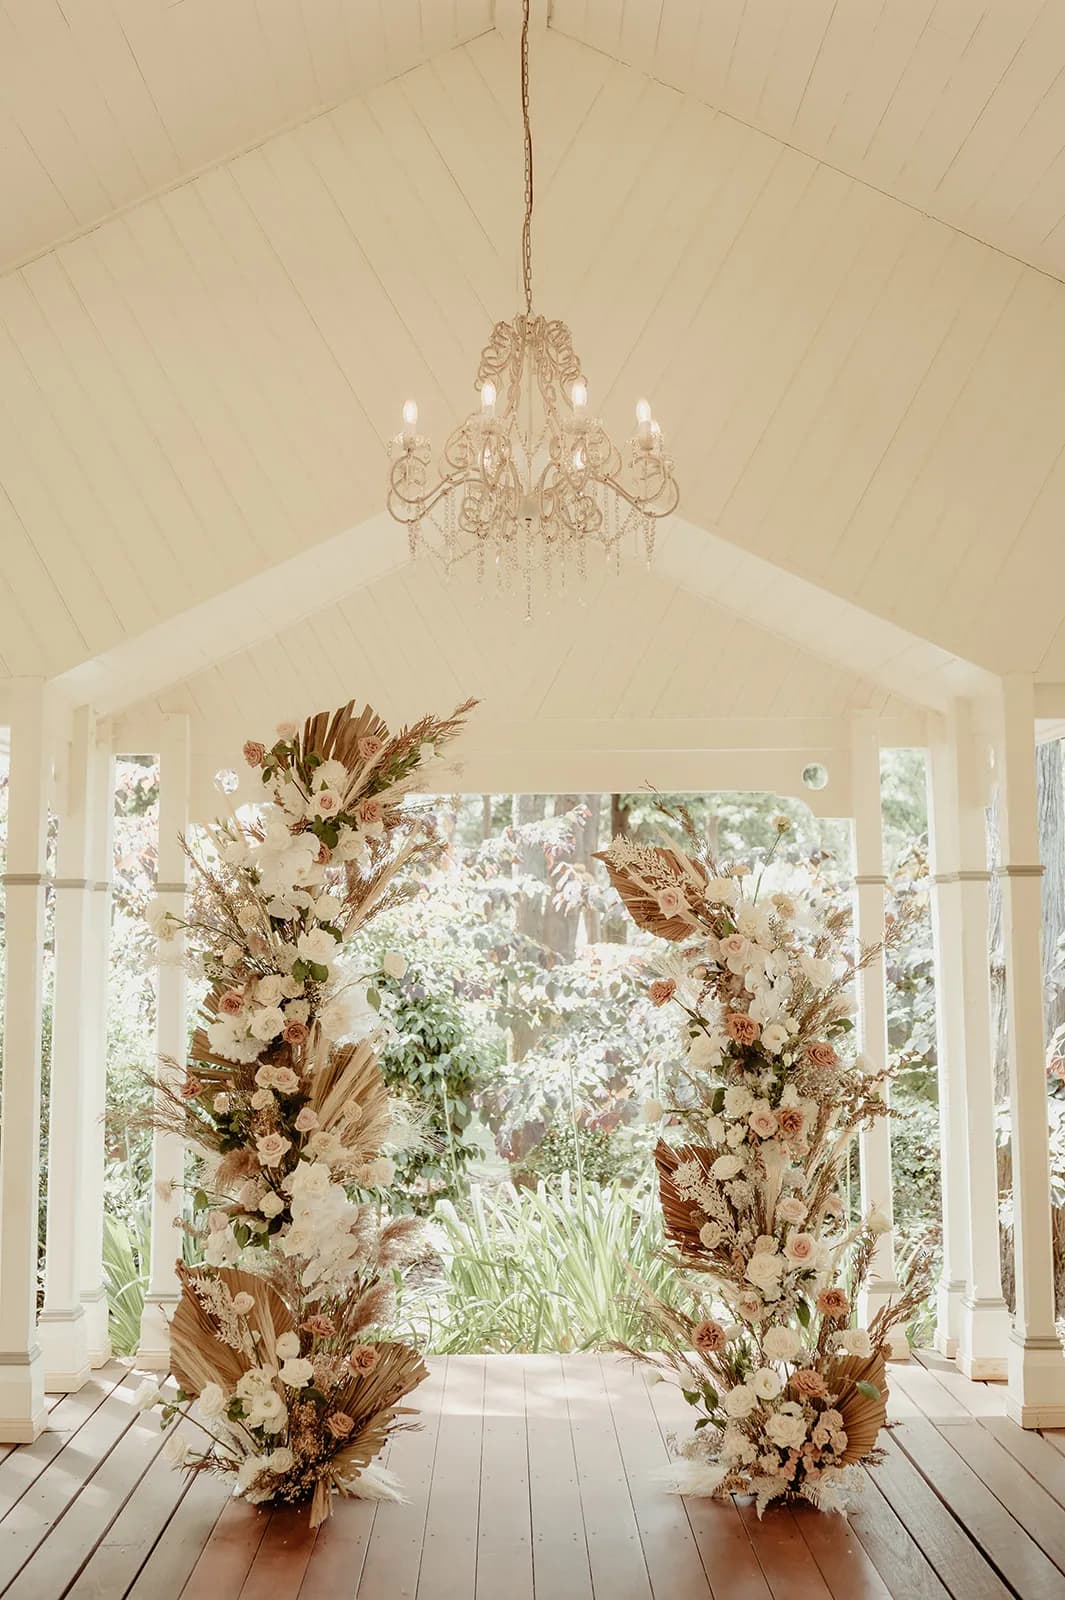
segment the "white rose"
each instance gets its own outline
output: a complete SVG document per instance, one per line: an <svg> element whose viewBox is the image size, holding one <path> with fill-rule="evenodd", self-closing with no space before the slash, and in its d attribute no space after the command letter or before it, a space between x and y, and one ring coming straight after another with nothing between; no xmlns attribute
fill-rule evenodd
<svg viewBox="0 0 1065 1600"><path fill-rule="evenodd" d="M230 942L224 948L220 957L222 965L228 969L235 967L243 958L243 948L235 942Z"/></svg>
<svg viewBox="0 0 1065 1600"><path fill-rule="evenodd" d="M746 1268L746 1279L764 1291L773 1289L779 1284L784 1264L783 1259L778 1254L767 1252L759 1252L752 1256Z"/></svg>
<svg viewBox="0 0 1065 1600"><path fill-rule="evenodd" d="M775 1399L781 1392L783 1387L781 1378L773 1368L760 1368L753 1373L751 1380L751 1385L759 1399L766 1400Z"/></svg>
<svg viewBox="0 0 1065 1600"><path fill-rule="evenodd" d="M276 1353L283 1360L293 1357L298 1357L300 1352L300 1341L298 1335L293 1331L285 1331L276 1339Z"/></svg>
<svg viewBox="0 0 1065 1600"><path fill-rule="evenodd" d="M264 1042L269 1042L281 1032L285 1023L284 1015L280 1007L274 1005L263 1008L255 1013L250 1022L250 1031L254 1037Z"/></svg>
<svg viewBox="0 0 1065 1600"><path fill-rule="evenodd" d="M699 1234L700 1243L707 1249L714 1249L722 1238L722 1228L717 1222L709 1221L701 1227Z"/></svg>
<svg viewBox="0 0 1065 1600"><path fill-rule="evenodd" d="M147 906L144 913L144 919L154 937L163 940L169 940L176 933L178 924L161 900L153 899Z"/></svg>
<svg viewBox="0 0 1065 1600"><path fill-rule="evenodd" d="M285 1361L281 1367L279 1373L280 1380L289 1387L300 1388L307 1386L313 1379L313 1366L310 1360L303 1358L293 1358Z"/></svg>
<svg viewBox="0 0 1065 1600"><path fill-rule="evenodd" d="M218 1383L208 1382L201 1391L197 1403L198 1409L203 1416L208 1419L216 1418L222 1415L226 1409L227 1403L224 1391Z"/></svg>
<svg viewBox="0 0 1065 1600"><path fill-rule="evenodd" d="M724 1097L724 1107L726 1114L730 1117L744 1117L748 1115L754 1102L754 1097L749 1089L743 1085L733 1085L726 1089Z"/></svg>
<svg viewBox="0 0 1065 1600"><path fill-rule="evenodd" d="M225 1115L230 1111L231 1101L229 1094L225 1092L220 1092L213 1097L212 1103L212 1107L215 1113L219 1115Z"/></svg>
<svg viewBox="0 0 1065 1600"><path fill-rule="evenodd" d="M780 1411L769 1417L765 1427L766 1434L776 1445L786 1449L798 1449L806 1438L806 1424L804 1416L799 1417Z"/></svg>
<svg viewBox="0 0 1065 1600"><path fill-rule="evenodd" d="M144 1411L153 1407L162 1400L163 1396L158 1384L154 1379L145 1379L136 1391L134 1399L138 1410Z"/></svg>
<svg viewBox="0 0 1065 1600"><path fill-rule="evenodd" d="M317 927L300 934L296 943L297 952L300 959L318 965L324 965L334 958L337 950L337 943L332 934L322 927Z"/></svg>
<svg viewBox="0 0 1065 1600"><path fill-rule="evenodd" d="M734 1150L744 1143L747 1137L747 1126L742 1123L734 1123L728 1130L726 1137L726 1142L730 1148Z"/></svg>
<svg viewBox="0 0 1065 1600"><path fill-rule="evenodd" d="M255 986L255 998L262 1004L266 1006L273 1006L282 997L284 980L281 974L272 973L259 980Z"/></svg>
<svg viewBox="0 0 1065 1600"><path fill-rule="evenodd" d="M762 1348L766 1357L772 1360L793 1360L799 1351L801 1342L799 1337L793 1329L782 1325L776 1325L767 1329L762 1338Z"/></svg>
<svg viewBox="0 0 1065 1600"><path fill-rule="evenodd" d="M722 1155L716 1159L711 1168L712 1177L720 1181L726 1181L736 1177L743 1169L743 1161L734 1155Z"/></svg>
<svg viewBox="0 0 1065 1600"><path fill-rule="evenodd" d="M801 970L813 989L818 992L822 992L830 987L834 979L834 969L831 961L803 954L799 959L799 966Z"/></svg>
<svg viewBox="0 0 1065 1600"><path fill-rule="evenodd" d="M256 1455L251 1455L244 1458L237 1472L237 1486L242 1489L249 1489L263 1472L267 1470L267 1458Z"/></svg>
<svg viewBox="0 0 1065 1600"><path fill-rule="evenodd" d="M294 1454L290 1448L282 1447L273 1451L267 1459L268 1470L277 1475L282 1475L290 1471L294 1464L295 1460Z"/></svg>
<svg viewBox="0 0 1065 1600"><path fill-rule="evenodd" d="M285 1008L285 1014L286 1022L297 1022L305 1024L309 1021L310 1009L309 1002L303 999L293 999Z"/></svg>
<svg viewBox="0 0 1065 1600"><path fill-rule="evenodd" d="M761 1042L763 1047L767 1053L773 1055L778 1054L790 1037L787 1030L782 1024L774 1022L769 1024L762 1029Z"/></svg>
<svg viewBox="0 0 1065 1600"><path fill-rule="evenodd" d="M757 1404L757 1396L753 1388L748 1385L742 1384L734 1387L724 1395L722 1405L726 1415L734 1419L742 1419L749 1415L755 1408Z"/></svg>
<svg viewBox="0 0 1065 1600"><path fill-rule="evenodd" d="M724 1143L725 1137L725 1125L720 1117L714 1116L707 1120L705 1127L705 1135L709 1143L714 1144Z"/></svg>
<svg viewBox="0 0 1065 1600"><path fill-rule="evenodd" d="M316 919L322 923L333 923L343 908L341 899L330 893L324 893L313 902L313 912Z"/></svg>
<svg viewBox="0 0 1065 1600"><path fill-rule="evenodd" d="M872 1344L871 1337L867 1329L856 1328L841 1331L838 1337L838 1346L849 1355L865 1358L872 1356Z"/></svg>
<svg viewBox="0 0 1065 1600"><path fill-rule="evenodd" d="M254 1110L265 1110L275 1102L275 1097L269 1088L263 1087L258 1089L252 1094L250 1103Z"/></svg>

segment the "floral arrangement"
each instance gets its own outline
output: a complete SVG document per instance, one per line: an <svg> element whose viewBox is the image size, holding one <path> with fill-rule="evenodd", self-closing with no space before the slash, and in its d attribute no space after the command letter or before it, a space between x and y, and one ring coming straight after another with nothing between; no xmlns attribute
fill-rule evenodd
<svg viewBox="0 0 1065 1600"><path fill-rule="evenodd" d="M366 974L354 978L343 961L344 947L369 919L417 890L411 871L438 850L430 817L408 799L459 730L472 701L443 721L427 718L393 736L371 709L315 715L301 730L283 723L272 747L249 741L243 755L261 777L265 797L250 821L216 822L201 853L185 845L195 874L192 907L184 921L154 902L146 914L165 958L168 943L209 984L188 1066L157 1083L152 1124L178 1131L201 1157L194 1213L203 1218L201 1267L178 1267L183 1293L171 1327L171 1364L179 1388L176 1403L148 1383L141 1403L161 1406L164 1425L188 1415L206 1437L200 1450L174 1434L174 1457L187 1467L235 1475L237 1492L256 1502L311 1503L312 1526L329 1516L332 1493L395 1494L395 1484L372 1462L425 1370L415 1350L381 1336L392 1309L395 1278L415 1246L416 1220L383 1216L382 1203L395 1171L385 1148L400 1149L415 1133L394 1115L377 1060L380 996ZM384 970L401 976L402 958L384 956Z"/></svg>
<svg viewBox="0 0 1065 1600"><path fill-rule="evenodd" d="M810 893L765 893L767 869L790 825L779 817L772 847L756 871L749 864L717 865L699 846L688 819L679 815L692 849L646 846L619 837L601 857L632 919L674 945L649 990L652 1002L681 1008L683 1055L674 1104L647 1108L682 1132L678 1142L658 1141L656 1160L666 1233L688 1271L703 1275L727 1310L725 1318L687 1315L655 1298L650 1309L668 1350L659 1361L675 1375L699 1416L674 1485L686 1493L754 1492L760 1513L772 1500L801 1497L824 1509L841 1508L855 1462L875 1462L886 1397L883 1341L889 1330L909 1317L924 1294L928 1263L921 1252L896 1301L880 1309L868 1328L853 1327L853 1309L887 1220L877 1211L848 1227L840 1184L852 1137L859 1128L888 1113L884 1089L889 1072L870 1072L846 1050L853 1026L850 990L855 974L880 947L849 951L847 915ZM904 915L888 927L888 943L904 936Z"/></svg>

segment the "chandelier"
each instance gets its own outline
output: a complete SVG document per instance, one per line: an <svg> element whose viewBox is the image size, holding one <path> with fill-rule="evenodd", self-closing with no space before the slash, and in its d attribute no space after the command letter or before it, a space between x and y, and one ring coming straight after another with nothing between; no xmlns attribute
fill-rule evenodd
<svg viewBox="0 0 1065 1600"><path fill-rule="evenodd" d="M391 441L387 504L390 515L407 527L412 557L425 548L442 557L446 571L471 557L481 580L490 571L504 589L519 581L524 590L527 617L531 617L534 577L538 569L549 592L556 580L564 590L569 567L583 580L589 547L605 550L619 566L624 544L641 541L649 566L653 555L656 523L675 509L680 495L659 426L646 399L636 403L636 429L627 446L627 464L600 420L589 411L588 387L567 325L534 313L532 288L533 148L529 102L529 0L523 0L521 43L521 102L524 136L525 205L521 244L524 310L510 322L497 322L481 355L475 381L481 404L451 432L434 476L430 441L418 433L418 407L412 399L404 403L402 431Z"/></svg>

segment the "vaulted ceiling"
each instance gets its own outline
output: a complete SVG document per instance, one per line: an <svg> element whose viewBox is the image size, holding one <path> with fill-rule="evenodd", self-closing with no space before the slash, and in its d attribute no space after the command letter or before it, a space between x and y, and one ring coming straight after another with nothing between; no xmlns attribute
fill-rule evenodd
<svg viewBox="0 0 1065 1600"><path fill-rule="evenodd" d="M438 444L470 403L478 353L493 319L513 313L521 220L513 0L135 5L132 0L6 0L4 174L9 207L0 280L0 673L66 675L73 694L96 682L112 708L184 705L216 720L253 713L266 666L328 698L364 692L351 676L402 685L407 696L495 692L499 717L550 718L587 701L589 717L807 713L936 704L975 669L1065 680L1065 286L1052 275L1053 116L1065 33L1027 0L557 0L534 54L537 303L571 324L592 390L608 424L623 438L633 400L651 394L677 459L685 523L664 541L656 576L628 578L528 630L466 585L403 569L402 541L381 544L385 446L409 393Z"/></svg>

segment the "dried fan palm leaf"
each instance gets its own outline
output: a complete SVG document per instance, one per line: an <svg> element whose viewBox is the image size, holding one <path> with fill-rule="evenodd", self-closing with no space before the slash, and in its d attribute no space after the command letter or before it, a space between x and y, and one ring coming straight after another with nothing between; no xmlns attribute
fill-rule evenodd
<svg viewBox="0 0 1065 1600"><path fill-rule="evenodd" d="M870 1357L848 1357L834 1361L825 1367L824 1376L830 1392L839 1394L838 1407L848 1439L847 1450L841 1458L842 1465L862 1460L875 1448L878 1436L886 1421L887 1383L883 1353L879 1349ZM879 1399L874 1399L855 1386L859 1383L869 1384L878 1391Z"/></svg>
<svg viewBox="0 0 1065 1600"><path fill-rule="evenodd" d="M310 1082L310 1104L317 1114L321 1129L338 1131L349 1126L357 1128L359 1145L372 1152L378 1150L389 1130L392 1120L388 1091L376 1057L370 1045L362 1042L332 1049L322 1064L312 1071Z"/></svg>
<svg viewBox="0 0 1065 1600"><path fill-rule="evenodd" d="M705 1222L705 1215L695 1200L680 1193L673 1180L673 1175L681 1162L696 1161L707 1173L714 1159L714 1152L706 1147L690 1145L675 1147L660 1140L655 1148L655 1162L659 1178L659 1192L667 1237L687 1256L700 1257L708 1253L700 1242L700 1230Z"/></svg>
<svg viewBox="0 0 1065 1600"><path fill-rule="evenodd" d="M608 852L600 852L594 857L605 864L611 882L637 926L667 940L678 942L691 938L697 930L690 919L665 915L659 908L656 892L637 880L625 869L619 869L611 862ZM680 857L667 847L658 847L652 852L659 860L670 882L679 885L686 875ZM707 881L707 873L699 861L689 861L684 865L689 869L694 869L703 882Z"/></svg>
<svg viewBox="0 0 1065 1600"><path fill-rule="evenodd" d="M230 1267L206 1272L179 1265L177 1270L182 1287L181 1299L170 1324L171 1369L185 1393L196 1397L208 1382L215 1382L231 1390L251 1365L276 1362L276 1338L295 1327L293 1317L280 1297L263 1278ZM231 1305L232 1297L241 1292L251 1294L255 1306L240 1321L250 1335L260 1334L251 1355L229 1341L234 1336L221 1307ZM225 1297L217 1293L220 1284Z"/></svg>

